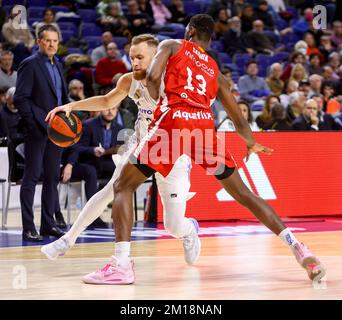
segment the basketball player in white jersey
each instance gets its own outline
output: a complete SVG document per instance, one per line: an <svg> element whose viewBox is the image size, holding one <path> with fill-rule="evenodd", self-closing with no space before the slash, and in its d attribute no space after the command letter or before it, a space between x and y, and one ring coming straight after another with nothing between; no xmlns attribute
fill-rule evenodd
<svg viewBox="0 0 342 320"><path fill-rule="evenodd" d="M127 96L133 99L139 110L138 117L135 127L135 132L126 146L127 151L122 155L114 155L113 159L116 164L116 168L112 177L108 184L88 201L70 230L58 240L44 246L40 249L49 259L53 260L66 253L68 249L74 245L78 236L83 232L86 227L102 214L107 205L114 198L113 187L114 181L119 177L122 167L128 160L130 153L147 133L149 124L153 119L153 112L157 103L150 97L146 87L146 71L157 49L158 41L153 35L145 34L133 37L130 55L132 62L133 72L122 75L118 81L116 88L104 96L98 96L61 106L54 109L47 116L46 121L52 119L55 113L62 111L69 115L71 111L99 111L108 109L118 105ZM198 224L196 220L185 218L186 201L191 197L189 191L190 185L189 176L191 168L191 159L184 154L176 163L170 174L165 179L161 174L156 174L157 183L164 209L164 227L174 237L183 239L184 255L185 260L188 264L192 264L199 258L201 245L198 235ZM129 263L124 257L121 262L120 256L126 257L130 249L130 242L120 242L115 245L115 261L117 265Z"/></svg>

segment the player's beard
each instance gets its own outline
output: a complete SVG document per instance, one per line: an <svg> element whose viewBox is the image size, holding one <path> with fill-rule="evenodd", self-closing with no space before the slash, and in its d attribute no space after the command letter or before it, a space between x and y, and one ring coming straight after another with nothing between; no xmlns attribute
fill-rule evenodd
<svg viewBox="0 0 342 320"><path fill-rule="evenodd" d="M135 80L142 80L146 78L146 70L142 70L136 71L133 70L133 76Z"/></svg>

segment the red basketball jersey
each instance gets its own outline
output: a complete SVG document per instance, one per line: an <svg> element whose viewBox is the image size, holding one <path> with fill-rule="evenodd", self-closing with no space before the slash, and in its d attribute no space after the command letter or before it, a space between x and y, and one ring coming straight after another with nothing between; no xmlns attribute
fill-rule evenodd
<svg viewBox="0 0 342 320"><path fill-rule="evenodd" d="M169 59L164 78L164 91L165 95L161 102L161 106L170 106L185 103L198 108L209 109L216 97L218 88L217 81L218 72L219 72L217 64L200 46L193 42L182 40L182 44L178 52Z"/></svg>

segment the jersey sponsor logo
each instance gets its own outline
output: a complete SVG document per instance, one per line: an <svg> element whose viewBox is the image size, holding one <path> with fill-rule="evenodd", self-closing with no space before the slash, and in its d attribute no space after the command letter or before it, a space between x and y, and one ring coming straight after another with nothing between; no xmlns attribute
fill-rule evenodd
<svg viewBox="0 0 342 320"><path fill-rule="evenodd" d="M252 154L249 160L245 165L250 177L252 183L253 183L257 193L259 196L266 200L276 200L277 198L273 188L269 179L259 158L257 154ZM218 201L235 201L232 196L225 191L225 189L221 189L216 195ZM244 169L240 168L238 171L243 181L248 188L253 192L250 182L247 177Z"/></svg>
<svg viewBox="0 0 342 320"><path fill-rule="evenodd" d="M153 116L153 111L149 109L139 108L139 113L143 114L144 115Z"/></svg>
<svg viewBox="0 0 342 320"><path fill-rule="evenodd" d="M172 118L172 119L179 118L183 118L187 120L191 119L198 120L213 120L212 114L209 112L204 112L202 111L191 113L184 111L177 110L177 111L173 113Z"/></svg>
<svg viewBox="0 0 342 320"><path fill-rule="evenodd" d="M193 51L200 59L206 61L204 62L208 62L208 55L204 53L200 53L197 49L193 47Z"/></svg>
<svg viewBox="0 0 342 320"><path fill-rule="evenodd" d="M208 75L212 77L215 73L214 69L213 69L209 67L204 63L200 62L202 61L197 60L193 53L189 52L191 51L186 50L185 53L186 56L192 60L197 67L202 68L200 69Z"/></svg>

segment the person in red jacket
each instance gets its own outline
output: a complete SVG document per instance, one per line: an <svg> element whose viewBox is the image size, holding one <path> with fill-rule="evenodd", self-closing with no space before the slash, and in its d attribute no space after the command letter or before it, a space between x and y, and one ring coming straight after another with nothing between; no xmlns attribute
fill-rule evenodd
<svg viewBox="0 0 342 320"><path fill-rule="evenodd" d="M107 57L100 59L96 65L96 81L101 87L100 91L105 91L107 92L112 89L113 85L113 78L118 74L123 74L128 72L126 67L123 61L119 58L117 45L113 42L107 45L106 49Z"/></svg>

